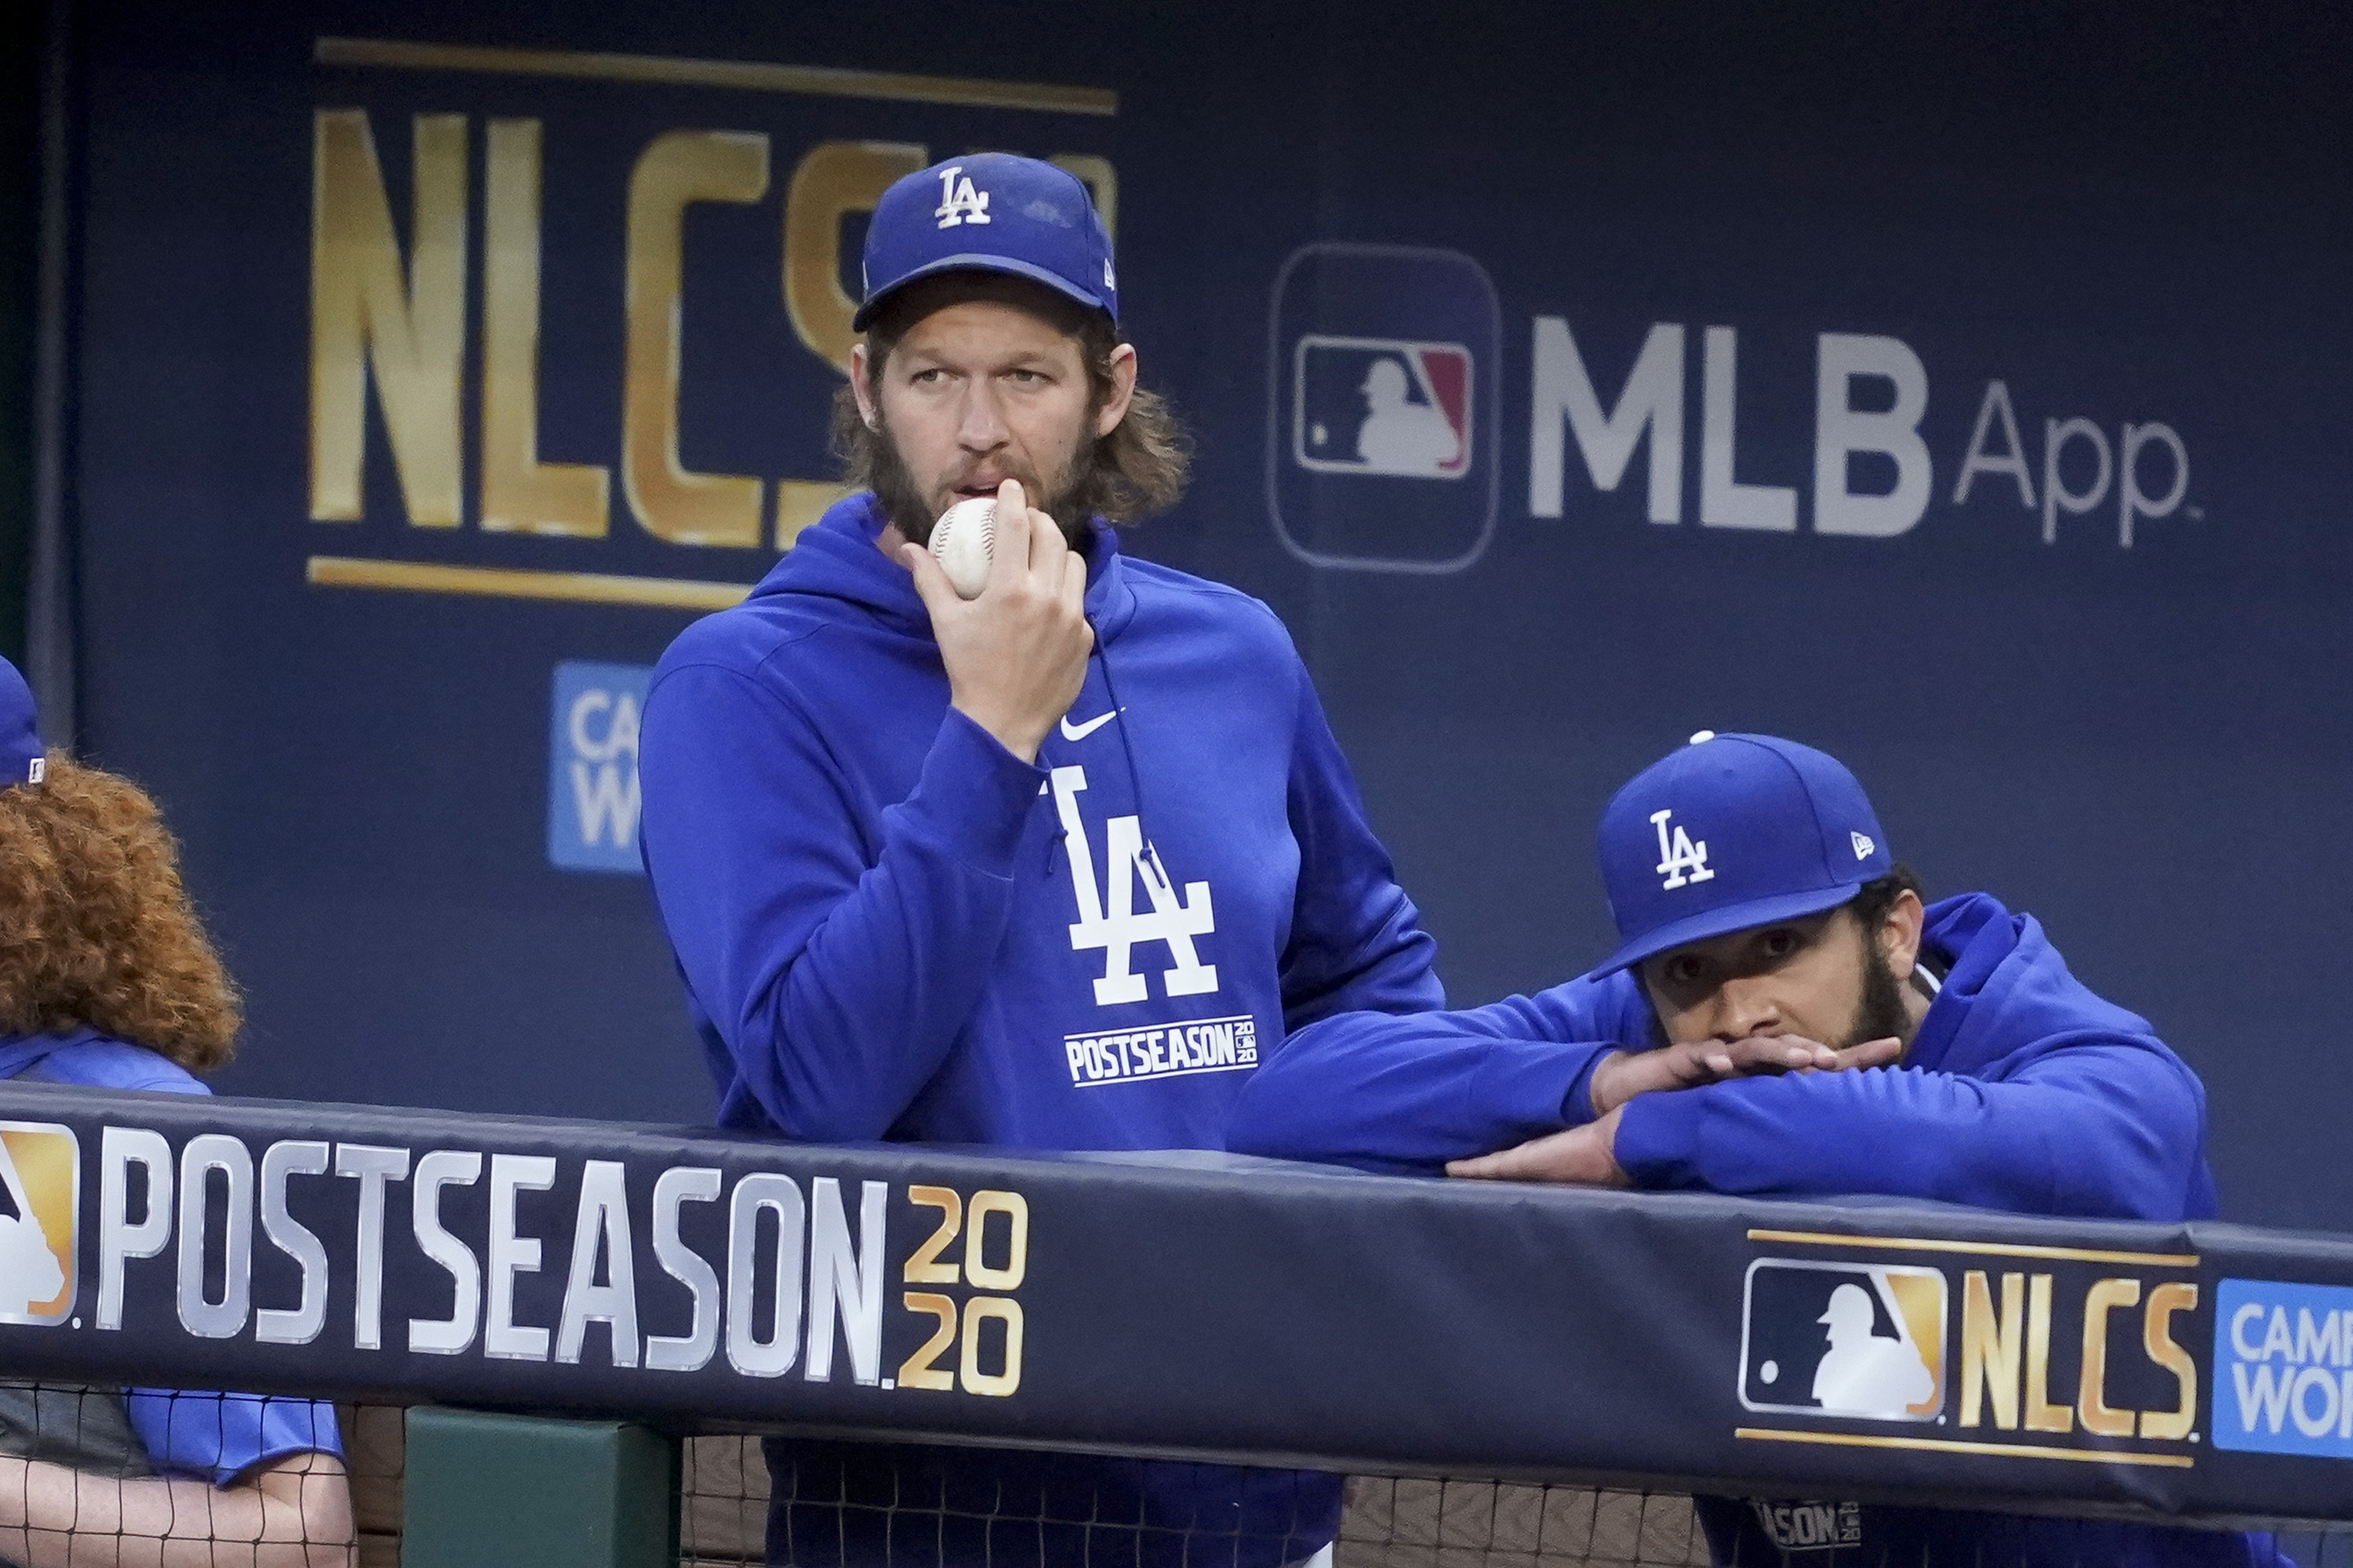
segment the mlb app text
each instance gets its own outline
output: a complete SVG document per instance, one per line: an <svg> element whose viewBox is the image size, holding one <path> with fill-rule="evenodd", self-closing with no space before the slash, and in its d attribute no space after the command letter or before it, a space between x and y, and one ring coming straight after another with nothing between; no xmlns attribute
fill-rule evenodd
<svg viewBox="0 0 2353 1568"><path fill-rule="evenodd" d="M1905 341L1886 334L1824 331L1816 335L1810 526L1816 534L1877 539L1906 534L1932 505L2016 505L2039 521L2042 542L2054 543L2066 520L2100 512L2119 548L2131 548L2140 525L2180 515L2196 521L2203 511L2187 503L2191 469L2188 445L2164 420L2099 420L2074 414L2044 417L2037 441L2031 419L2024 430L2007 380L1991 379L1978 392L1970 437L1942 470L1920 430L1932 388L1922 357ZM1528 507L1531 517L1556 520L1570 510L1572 447L1595 491L1616 492L1626 480L1636 448L1648 440L1645 514L1655 524L1684 521L1691 332L1683 322L1653 322L1609 404L1567 318L1538 314L1533 323ZM1697 521L1703 527L1786 533L1800 530L1799 487L1739 479L1738 396L1742 342L1737 327L1711 324L1700 336ZM1855 486L1856 458L1888 479L1884 485Z"/></svg>

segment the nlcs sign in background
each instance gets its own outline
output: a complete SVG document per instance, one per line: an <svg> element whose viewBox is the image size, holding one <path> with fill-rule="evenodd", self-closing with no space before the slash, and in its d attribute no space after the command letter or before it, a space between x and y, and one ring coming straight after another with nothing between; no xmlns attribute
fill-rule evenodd
<svg viewBox="0 0 2353 1568"><path fill-rule="evenodd" d="M2353 199L2330 153L2350 135L2335 32L2138 8L1581 6L1484 26L1218 3L1164 17L1051 5L1010 21L946 5L733 7L575 19L502 0L456 9L269 0L200 24L133 2L80 20L75 470L85 749L162 795L251 1000L255 1028L230 1086L330 1098L698 1118L711 1100L640 880L565 873L548 861L551 672L567 661L649 666L691 615L739 593L826 493L823 429L862 218L856 195L909 159L991 146L1071 158L1113 204L1130 333L1200 438L1192 495L1129 547L1264 596L1291 625L1460 1001L1553 983L1609 949L1589 826L1615 785L1698 728L1780 731L1845 757L1933 892L1982 887L2040 916L2084 980L2147 1015L2203 1074L2226 1208L2243 1218L2337 1224L2353 1201L2340 1130L2353 1086L2328 986L2349 937L2353 847L2334 828L2353 769L2352 531L2353 309L2340 275ZM1285 261L1354 247L1464 258L1486 280L1381 292L1283 293ZM1317 554L1463 563L1443 574L1303 562L1284 541Z"/></svg>

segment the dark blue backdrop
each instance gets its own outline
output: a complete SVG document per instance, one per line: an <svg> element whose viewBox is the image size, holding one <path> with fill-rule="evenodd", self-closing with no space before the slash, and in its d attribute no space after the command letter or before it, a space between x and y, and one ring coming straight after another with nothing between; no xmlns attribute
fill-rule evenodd
<svg viewBox="0 0 2353 1568"><path fill-rule="evenodd" d="M237 1091L692 1120L711 1104L641 880L552 864L550 815L565 810L559 663L649 664L687 612L311 584L312 556L749 583L774 550L670 544L639 528L621 493L625 200L640 151L676 130L765 135L771 174L759 201L697 205L686 217L681 442L690 469L820 479L831 369L796 337L779 299L780 226L795 168L831 139L1101 156L1116 169L1122 290L1148 379L1171 393L1201 438L1192 495L1131 547L1264 595L1293 627L1461 1002L1553 982L1606 950L1590 824L1615 784L1698 727L1778 730L1844 756L1933 891L1981 887L2040 915L2088 983L2147 1015L2205 1076L2227 1213L2265 1222L2340 1226L2353 1187L2338 1130L2353 1103L2337 978L2353 925L2342 807L2348 779L2348 250L2344 30L2147 6L1598 5L1484 11L1196 5L1171 18L1082 7L713 5L600 17L496 4L93 7L81 22L78 487L84 749L160 794L252 1007ZM308 476L314 113L364 110L407 256L412 115L466 116L469 179L464 523L414 527L374 411L361 521L311 521ZM494 118L543 127L540 457L614 469L607 537L485 534L477 498L484 142ZM779 62L1115 89L1115 115L518 74L319 63L322 36ZM1296 374L1334 339L1461 346L1471 361L1468 463L1455 479L1347 473L1300 463ZM1916 521L1883 538L1818 529L1818 362L1824 334L1856 334L1879 365L1918 363L1918 450L1828 457L1858 494L1929 480ZM1678 481L1653 491L1650 425L1612 489L1559 411L1564 373L1536 365L1540 318L1558 320L1609 415L1646 343L1682 348L1639 386L1681 396ZM2067 420L2057 479L2079 499L2129 442L2148 508L2124 545L2118 479L2045 535L2046 446ZM1548 419L1564 456L1557 500L1531 489L1532 437ZM1731 409L1730 479L1791 493L1730 495L1702 454ZM1745 508L1789 511L1788 531L1709 525ZM1850 405L1887 409L1895 384L1862 376ZM2019 472L1982 469L2010 450L1991 382L2018 429ZM1455 566L1379 572L1308 555ZM609 705L586 731L613 761Z"/></svg>

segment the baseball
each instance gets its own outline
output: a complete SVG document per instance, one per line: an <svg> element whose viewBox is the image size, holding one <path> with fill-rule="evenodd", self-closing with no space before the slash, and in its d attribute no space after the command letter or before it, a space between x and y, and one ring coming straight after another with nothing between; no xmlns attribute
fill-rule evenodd
<svg viewBox="0 0 2353 1568"><path fill-rule="evenodd" d="M983 497L964 500L948 510L936 522L931 533L929 549L959 596L966 601L979 596L987 582L993 552L995 499Z"/></svg>

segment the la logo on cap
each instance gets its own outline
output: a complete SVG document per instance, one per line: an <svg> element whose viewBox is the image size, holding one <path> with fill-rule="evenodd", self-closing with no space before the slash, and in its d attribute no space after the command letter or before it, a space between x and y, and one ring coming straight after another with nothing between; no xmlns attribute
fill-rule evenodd
<svg viewBox="0 0 2353 1568"><path fill-rule="evenodd" d="M965 224L987 225L991 222L988 213L989 195L976 190L971 175L964 174L961 164L954 164L941 170L942 203L934 214L939 220L938 227L944 229Z"/></svg>
<svg viewBox="0 0 2353 1568"><path fill-rule="evenodd" d="M1661 858L1657 869L1662 877L1662 890L1671 890L1713 879L1715 873L1707 864L1707 845L1704 840L1694 841L1683 826L1673 826L1670 837L1669 822L1672 813L1671 808L1653 813L1649 819L1657 830Z"/></svg>

